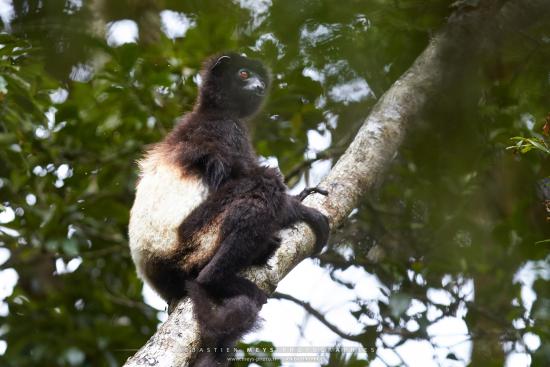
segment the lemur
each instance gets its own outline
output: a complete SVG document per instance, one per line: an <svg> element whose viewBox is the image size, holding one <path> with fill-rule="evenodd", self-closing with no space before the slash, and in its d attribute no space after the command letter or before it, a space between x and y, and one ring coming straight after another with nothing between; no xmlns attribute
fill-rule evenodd
<svg viewBox="0 0 550 367"><path fill-rule="evenodd" d="M298 196L289 195L282 176L277 169L262 166L252 147L245 122L260 109L270 82L269 74L263 64L235 53L226 53L208 59L203 66L199 94L193 110L184 116L162 141L152 146L139 162L140 174L134 203L130 213L129 234L131 254L139 275L147 283L170 305L185 296L190 296L194 304L194 311L200 326L202 345L224 349L232 346L243 335L255 327L259 310L267 300L267 295L252 282L238 275L240 271L252 265L265 265L280 244L279 231L302 221L312 228L316 237L315 249L319 252L328 241L329 223L327 217L320 212L301 203L303 198L314 192L326 195L324 190L317 188L306 189ZM225 366L226 353L202 353L195 362L195 366Z"/></svg>

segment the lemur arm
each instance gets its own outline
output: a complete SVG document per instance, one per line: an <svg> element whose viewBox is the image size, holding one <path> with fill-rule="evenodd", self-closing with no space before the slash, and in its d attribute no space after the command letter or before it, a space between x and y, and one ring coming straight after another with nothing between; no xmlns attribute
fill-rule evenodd
<svg viewBox="0 0 550 367"><path fill-rule="evenodd" d="M221 184L231 176L231 164L230 153L224 151L224 150L217 142L204 142L196 148L190 151L185 151L181 158L184 163L189 169L199 171L200 175L210 190L217 191Z"/></svg>

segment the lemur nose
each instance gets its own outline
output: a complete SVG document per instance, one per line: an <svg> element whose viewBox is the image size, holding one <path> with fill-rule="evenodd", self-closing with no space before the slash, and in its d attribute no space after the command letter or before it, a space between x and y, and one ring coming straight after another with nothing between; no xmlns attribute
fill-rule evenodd
<svg viewBox="0 0 550 367"><path fill-rule="evenodd" d="M254 86L254 90L257 94L262 95L264 94L265 90L265 83L261 81L258 81L256 85Z"/></svg>
<svg viewBox="0 0 550 367"><path fill-rule="evenodd" d="M264 95L266 88L266 84L261 79L257 77L253 77L248 79L247 79L245 84L244 89L252 92L260 96Z"/></svg>

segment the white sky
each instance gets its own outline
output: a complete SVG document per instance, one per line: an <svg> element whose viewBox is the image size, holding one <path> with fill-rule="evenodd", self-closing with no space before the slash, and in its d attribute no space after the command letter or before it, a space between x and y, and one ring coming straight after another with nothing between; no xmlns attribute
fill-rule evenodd
<svg viewBox="0 0 550 367"><path fill-rule="evenodd" d="M13 17L14 13L13 10L12 1L10 0L0 0L0 17L2 20L4 24L9 24L9 23Z"/></svg>

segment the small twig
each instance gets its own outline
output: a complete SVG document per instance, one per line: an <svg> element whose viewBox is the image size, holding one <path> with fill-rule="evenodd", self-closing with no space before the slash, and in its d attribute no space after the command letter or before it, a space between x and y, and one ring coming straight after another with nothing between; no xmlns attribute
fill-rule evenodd
<svg viewBox="0 0 550 367"><path fill-rule="evenodd" d="M408 366L408 365L400 354L401 353L398 353L396 349L397 345L396 346L392 346L388 345L385 341L381 340L383 347L387 349L392 351L399 359L401 363L400 365L403 366Z"/></svg>
<svg viewBox="0 0 550 367"><path fill-rule="evenodd" d="M290 295L278 292L274 292L271 296L271 298L287 300L291 301L299 305L305 309L309 313L317 319L324 325L333 332L339 336L345 339L362 343L362 338L358 335L349 334L341 330L327 320L325 316L307 302L298 299Z"/></svg>
<svg viewBox="0 0 550 367"><path fill-rule="evenodd" d="M288 182L295 178L299 175L306 169L311 168L312 164L318 161L328 159L335 158L339 155L344 151L345 147L333 147L321 152L316 153L316 157L314 158L307 159L301 162L293 167L289 171L285 176L285 181Z"/></svg>
<svg viewBox="0 0 550 367"><path fill-rule="evenodd" d="M146 310L150 309L150 306L142 302L137 301L124 297L113 294L110 290L107 290L107 292L105 292L105 296L114 303L123 306L133 308L137 308L141 309Z"/></svg>
<svg viewBox="0 0 550 367"><path fill-rule="evenodd" d="M317 153L315 158L313 158L307 159L301 162L292 168L290 170L285 176L285 181L288 182L293 179L297 176L301 174L303 170L304 170L311 167L311 165L317 161L325 159L327 156L326 152L319 152L321 153Z"/></svg>

